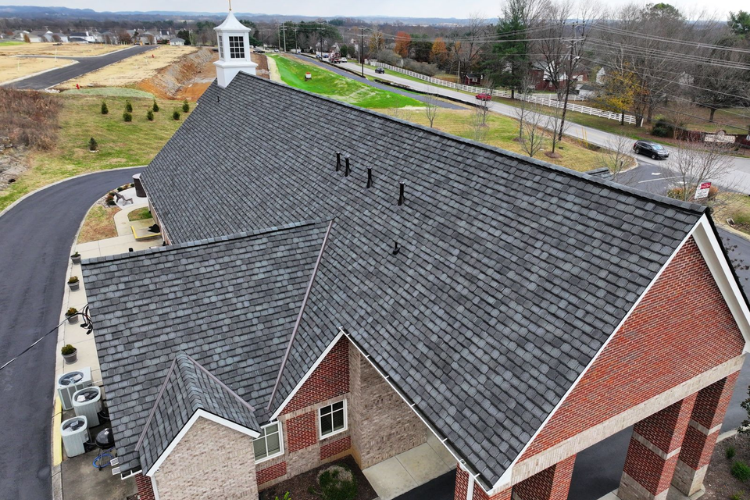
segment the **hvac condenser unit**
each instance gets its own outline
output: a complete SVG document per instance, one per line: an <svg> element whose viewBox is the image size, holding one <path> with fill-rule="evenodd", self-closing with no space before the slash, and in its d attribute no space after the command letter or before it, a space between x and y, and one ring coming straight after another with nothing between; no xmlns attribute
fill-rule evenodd
<svg viewBox="0 0 750 500"><path fill-rule="evenodd" d="M84 444L89 440L89 435L87 425L87 420L85 416L79 416L63 421L61 425L61 431L63 444L67 457L74 457L85 453L85 448Z"/></svg>
<svg viewBox="0 0 750 500"><path fill-rule="evenodd" d="M100 423L97 413L102 410L101 395L101 389L95 385L76 391L72 398L72 403L76 416L85 416L89 427L97 427Z"/></svg>
<svg viewBox="0 0 750 500"><path fill-rule="evenodd" d="M70 410L73 408L72 403L72 398L75 392L92 385L91 368L86 367L72 372L66 373L59 377L57 387L62 406L64 410Z"/></svg>

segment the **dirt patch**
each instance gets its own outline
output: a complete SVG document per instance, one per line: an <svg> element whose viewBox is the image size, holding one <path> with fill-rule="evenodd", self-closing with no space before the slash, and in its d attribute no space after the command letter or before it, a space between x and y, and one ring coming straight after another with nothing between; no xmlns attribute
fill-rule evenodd
<svg viewBox="0 0 750 500"><path fill-rule="evenodd" d="M59 45L51 43L27 43L20 45L0 45L0 54L13 55L35 55L77 57L86 57L97 56L129 48L118 45L66 43Z"/></svg>
<svg viewBox="0 0 750 500"><path fill-rule="evenodd" d="M0 192L15 182L30 166L26 148L15 148L11 147L5 148L1 145L2 141L0 138Z"/></svg>
<svg viewBox="0 0 750 500"><path fill-rule="evenodd" d="M354 500L373 500L378 496L352 457L348 456L341 460L327 464L302 474L296 476L260 492L260 500L274 500L278 497L280 500L287 491L293 500L320 500L321 496L308 492L309 487L317 487L317 478L319 473L335 465L343 466L351 470L356 481L358 493Z"/></svg>
<svg viewBox="0 0 750 500"><path fill-rule="evenodd" d="M739 461L750 463L750 436L736 435L716 444L704 483L706 491L701 500L726 500L738 493L742 499L750 498L750 484L741 481L731 475L731 467L734 462ZM727 448L734 448L736 454L732 459L727 458Z"/></svg>
<svg viewBox="0 0 750 500"><path fill-rule="evenodd" d="M263 54L251 53L251 60L258 65L256 71L257 76L267 79L270 79L270 75L268 62L268 58Z"/></svg>
<svg viewBox="0 0 750 500"><path fill-rule="evenodd" d="M138 83L137 88L144 90L162 98L173 99L187 99L193 101L197 100L216 77L216 71L213 62L218 60L218 54L210 49L202 49L197 52L183 58L173 64L163 68L155 75Z"/></svg>

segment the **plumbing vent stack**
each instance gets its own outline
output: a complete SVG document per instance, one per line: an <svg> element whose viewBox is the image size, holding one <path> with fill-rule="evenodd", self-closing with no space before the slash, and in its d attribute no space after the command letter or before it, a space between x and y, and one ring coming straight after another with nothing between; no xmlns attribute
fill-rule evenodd
<svg viewBox="0 0 750 500"><path fill-rule="evenodd" d="M368 167L367 172L367 184L366 186L368 189L372 187L373 183L372 172L372 168Z"/></svg>
<svg viewBox="0 0 750 500"><path fill-rule="evenodd" d="M337 152L336 155L337 156L336 171L339 171L341 166L341 152Z"/></svg>
<svg viewBox="0 0 750 500"><path fill-rule="evenodd" d="M347 176L348 178L350 171L350 159L348 155L345 160L345 176Z"/></svg>
<svg viewBox="0 0 750 500"><path fill-rule="evenodd" d="M404 204L405 199L404 192L405 186L403 181L401 182L400 183L400 189L398 201L398 205L400 206Z"/></svg>

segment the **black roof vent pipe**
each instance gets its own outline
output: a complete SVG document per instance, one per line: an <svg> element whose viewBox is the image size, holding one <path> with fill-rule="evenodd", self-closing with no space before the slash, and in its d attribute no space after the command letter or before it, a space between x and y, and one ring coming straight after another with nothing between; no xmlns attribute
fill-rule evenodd
<svg viewBox="0 0 750 500"><path fill-rule="evenodd" d="M350 160L349 156L346 156L345 161L345 176L349 176L351 170L350 169Z"/></svg>
<svg viewBox="0 0 750 500"><path fill-rule="evenodd" d="M398 204L400 206L404 204L405 198L404 192L405 188L404 182L402 180L400 183L399 193Z"/></svg>
<svg viewBox="0 0 750 500"><path fill-rule="evenodd" d="M336 169L337 173L340 169L341 165L341 152L337 152L336 154L337 158Z"/></svg>
<svg viewBox="0 0 750 500"><path fill-rule="evenodd" d="M373 183L372 170L372 168L368 167L367 172L367 184L366 186L368 189L372 187Z"/></svg>

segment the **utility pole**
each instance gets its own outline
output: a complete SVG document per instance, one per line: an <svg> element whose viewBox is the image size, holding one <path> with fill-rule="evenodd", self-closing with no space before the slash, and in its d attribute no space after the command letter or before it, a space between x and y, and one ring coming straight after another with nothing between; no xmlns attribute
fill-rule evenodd
<svg viewBox="0 0 750 500"><path fill-rule="evenodd" d="M285 37L286 29L286 24L282 25L283 37L284 48L284 52L286 52L287 51L286 46L286 35Z"/></svg>
<svg viewBox="0 0 750 500"><path fill-rule="evenodd" d="M562 141L563 132L566 116L568 101L573 77L574 63L574 55L575 45L577 42L577 32L578 24L573 24L573 39L571 40L571 44L569 58L569 64L567 70L565 92L564 105L561 118L560 128L558 132L558 141Z"/></svg>
<svg viewBox="0 0 750 500"><path fill-rule="evenodd" d="M296 25L294 29L295 37L295 48L296 52L294 53L299 53L298 40L298 28Z"/></svg>
<svg viewBox="0 0 750 500"><path fill-rule="evenodd" d="M361 74L362 78L365 78L364 69L364 28L360 27L360 34L361 38L359 50L359 54L361 63Z"/></svg>

